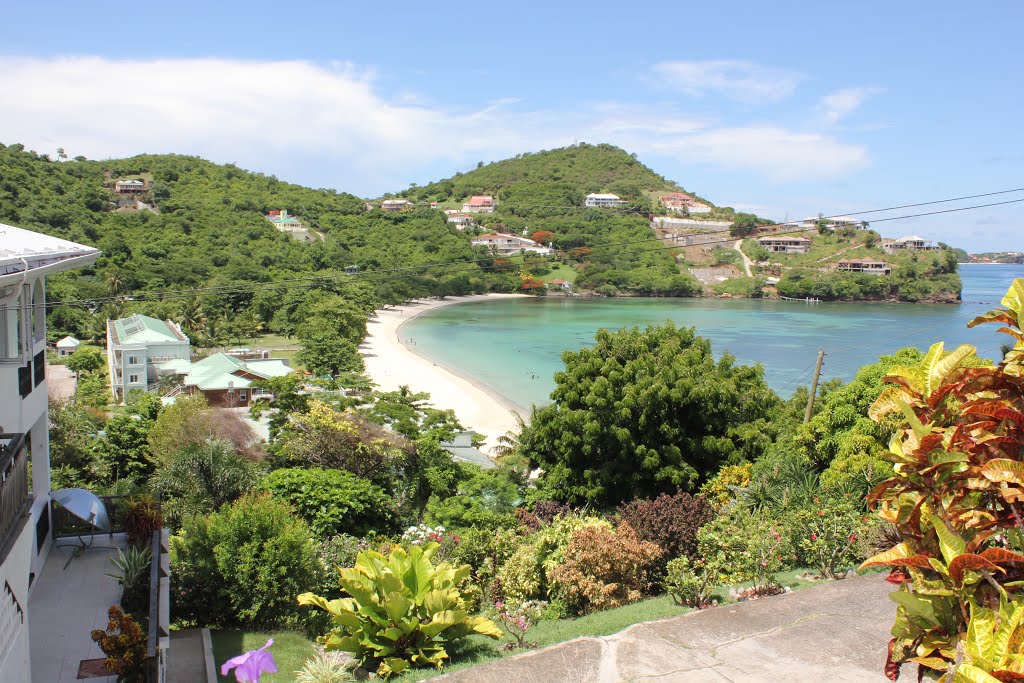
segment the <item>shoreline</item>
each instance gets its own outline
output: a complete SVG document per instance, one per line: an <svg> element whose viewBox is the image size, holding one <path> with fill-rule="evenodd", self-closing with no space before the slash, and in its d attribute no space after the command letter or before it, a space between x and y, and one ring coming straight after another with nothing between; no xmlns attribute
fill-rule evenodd
<svg viewBox="0 0 1024 683"><path fill-rule="evenodd" d="M406 323L425 312L452 305L526 296L518 294L486 294L447 298L442 300L417 300L404 305L378 310L368 323L366 338L360 348L366 367L366 372L381 391L395 391L405 384L412 392L426 392L430 394L430 404L435 408L452 410L465 429L474 431L486 437L481 450L492 456L499 436L518 429L517 414L526 420L529 411L459 370L435 362L417 353L402 340L400 332Z"/></svg>

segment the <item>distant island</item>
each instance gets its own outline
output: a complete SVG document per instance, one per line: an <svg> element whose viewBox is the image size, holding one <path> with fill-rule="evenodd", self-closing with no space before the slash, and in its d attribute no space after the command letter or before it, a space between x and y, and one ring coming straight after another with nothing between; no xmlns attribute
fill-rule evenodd
<svg viewBox="0 0 1024 683"><path fill-rule="evenodd" d="M967 259L960 262L980 264L1019 264L1024 263L1024 252L1008 251L1006 252L989 252L973 254L967 254Z"/></svg>

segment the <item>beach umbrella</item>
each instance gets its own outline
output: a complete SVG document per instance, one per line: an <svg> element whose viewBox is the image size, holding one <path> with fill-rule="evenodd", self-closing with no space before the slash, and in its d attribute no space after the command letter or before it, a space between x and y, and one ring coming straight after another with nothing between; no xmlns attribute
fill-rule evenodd
<svg viewBox="0 0 1024 683"><path fill-rule="evenodd" d="M109 532L111 528L110 520L105 506L101 499L90 491L80 488L69 488L51 492L51 499L76 517L89 524L95 529Z"/></svg>

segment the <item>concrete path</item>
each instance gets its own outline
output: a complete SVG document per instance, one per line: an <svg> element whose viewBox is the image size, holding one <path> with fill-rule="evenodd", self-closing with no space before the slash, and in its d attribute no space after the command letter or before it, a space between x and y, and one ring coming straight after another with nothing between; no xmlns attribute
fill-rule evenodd
<svg viewBox="0 0 1024 683"><path fill-rule="evenodd" d="M46 370L48 391L51 397L59 399L70 399L74 394L76 385L75 378L75 373L63 365L47 365Z"/></svg>
<svg viewBox="0 0 1024 683"><path fill-rule="evenodd" d="M601 638L582 638L534 652L459 671L434 680L450 683L546 683L551 682L610 683L639 681L664 683L701 682L745 683L756 682L817 683L823 681L850 683L887 681L882 671L896 606L887 597L891 587L877 574L844 580L785 595L700 611L683 616L635 625L615 635Z"/></svg>
<svg viewBox="0 0 1024 683"><path fill-rule="evenodd" d="M209 640L208 630L199 628L175 630L171 632L167 655L166 683L217 683L216 674L213 668L212 651Z"/></svg>
<svg viewBox="0 0 1024 683"><path fill-rule="evenodd" d="M747 277L753 277L751 268L752 262L742 250L742 244L743 240L739 239L734 243L733 247L741 256L745 273Z"/></svg>

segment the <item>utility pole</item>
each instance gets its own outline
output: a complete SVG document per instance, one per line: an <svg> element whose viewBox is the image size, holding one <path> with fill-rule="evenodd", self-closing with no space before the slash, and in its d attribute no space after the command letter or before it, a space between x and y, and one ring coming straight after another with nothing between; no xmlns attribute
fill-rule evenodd
<svg viewBox="0 0 1024 683"><path fill-rule="evenodd" d="M809 423L813 409L817 387L825 353L823 349L819 349L817 363L813 378L804 420L804 424Z"/></svg>

